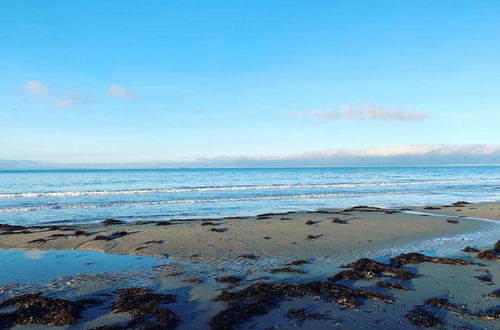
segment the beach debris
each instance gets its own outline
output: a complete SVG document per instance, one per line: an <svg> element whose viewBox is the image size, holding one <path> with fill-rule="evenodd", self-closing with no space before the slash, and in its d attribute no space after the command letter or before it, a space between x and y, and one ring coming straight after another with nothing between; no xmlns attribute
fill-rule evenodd
<svg viewBox="0 0 500 330"><path fill-rule="evenodd" d="M309 240L317 239L321 237L323 235L314 235L310 234L305 237Z"/></svg>
<svg viewBox="0 0 500 330"><path fill-rule="evenodd" d="M249 259L251 260L255 260L259 258L259 256L251 254L242 254L244 255L240 255L239 258Z"/></svg>
<svg viewBox="0 0 500 330"><path fill-rule="evenodd" d="M459 201L455 202L451 205L455 207L460 207L465 205L472 204L472 203L465 201Z"/></svg>
<svg viewBox="0 0 500 330"><path fill-rule="evenodd" d="M195 278L189 278L182 281L189 284L197 285L203 283L203 281L199 279Z"/></svg>
<svg viewBox="0 0 500 330"><path fill-rule="evenodd" d="M457 224L459 223L458 219L449 218L445 221L447 221L447 223Z"/></svg>
<svg viewBox="0 0 500 330"><path fill-rule="evenodd" d="M227 283L232 284L241 282L243 279L242 277L236 276L223 276L215 278L215 281L221 283Z"/></svg>
<svg viewBox="0 0 500 330"><path fill-rule="evenodd" d="M49 238L65 237L66 237L66 235L61 233L56 233L49 236Z"/></svg>
<svg viewBox="0 0 500 330"><path fill-rule="evenodd" d="M215 226L216 224L214 222L208 221L202 221L201 224L201 226Z"/></svg>
<svg viewBox="0 0 500 330"><path fill-rule="evenodd" d="M139 288L128 288L119 291L119 295L113 305L113 312L117 313L122 312L127 312L131 314L132 320L126 326L126 328L132 328L137 327L151 329L174 329L180 320L178 316L168 308L161 305L176 302L176 296L168 294L158 294L154 293L150 290Z"/></svg>
<svg viewBox="0 0 500 330"><path fill-rule="evenodd" d="M397 282L380 281L376 283L377 286L390 289L404 290L407 291L412 290L412 289Z"/></svg>
<svg viewBox="0 0 500 330"><path fill-rule="evenodd" d="M500 288L498 288L496 289L487 295L489 297L491 297L500 298Z"/></svg>
<svg viewBox="0 0 500 330"><path fill-rule="evenodd" d="M43 243L47 242L47 240L43 238L39 238L37 239L33 239L35 240L28 241L28 244Z"/></svg>
<svg viewBox="0 0 500 330"><path fill-rule="evenodd" d="M285 266L294 266L306 264L309 264L310 262L306 260L300 259L299 260L295 260L285 264Z"/></svg>
<svg viewBox="0 0 500 330"><path fill-rule="evenodd" d="M175 277L179 276L183 274L182 272L169 272L162 275L165 277Z"/></svg>
<svg viewBox="0 0 500 330"><path fill-rule="evenodd" d="M89 236L89 233L83 230L76 230L74 233L75 236Z"/></svg>
<svg viewBox="0 0 500 330"><path fill-rule="evenodd" d="M499 240L495 243L494 247L494 251L498 253L500 253L500 240Z"/></svg>
<svg viewBox="0 0 500 330"><path fill-rule="evenodd" d="M122 237L127 235L130 233L123 231L116 231L118 232L113 232L112 234L107 236L103 235L98 235L93 239L96 240L102 240L107 241Z"/></svg>
<svg viewBox="0 0 500 330"><path fill-rule="evenodd" d="M168 221L159 221L155 222L156 224L156 226L161 226L172 225L172 222Z"/></svg>
<svg viewBox="0 0 500 330"><path fill-rule="evenodd" d="M220 232L225 232L226 230L227 229L219 228L210 228L210 231L213 232L218 232L222 233Z"/></svg>
<svg viewBox="0 0 500 330"><path fill-rule="evenodd" d="M292 220L292 218L285 217L281 217L280 220L286 220L284 221L288 220Z"/></svg>
<svg viewBox="0 0 500 330"><path fill-rule="evenodd" d="M409 264L418 264L426 262L433 263L443 264L460 265L479 265L476 263L472 262L461 259L455 258L434 257L430 257L420 253L414 252L409 253L404 253L390 259L393 265L401 266Z"/></svg>
<svg viewBox="0 0 500 330"><path fill-rule="evenodd" d="M0 328L7 328L17 326L32 324L37 324L59 326L76 323L83 309L83 303L76 302L60 299L55 299L42 296L40 292L35 294L26 294L12 298L0 303L0 308L11 306L18 307L15 311L8 313L2 313L0 319Z"/></svg>
<svg viewBox="0 0 500 330"><path fill-rule="evenodd" d="M489 320L495 320L499 318L500 318L500 306L497 305L489 308L485 310L481 311L476 314L476 316Z"/></svg>
<svg viewBox="0 0 500 330"><path fill-rule="evenodd" d="M426 210L440 210L441 208L442 207L428 206L423 208Z"/></svg>
<svg viewBox="0 0 500 330"><path fill-rule="evenodd" d="M476 278L481 281L484 282L492 283L493 282L492 277L490 274L486 274L482 275L474 276L474 278Z"/></svg>
<svg viewBox="0 0 500 330"><path fill-rule="evenodd" d="M423 327L433 327L443 325L443 322L440 317L436 314L427 310L420 306L416 306L405 315L412 323L418 326Z"/></svg>
<svg viewBox="0 0 500 330"><path fill-rule="evenodd" d="M317 221L309 220L304 224L309 225L313 225L318 223L321 221Z"/></svg>
<svg viewBox="0 0 500 330"><path fill-rule="evenodd" d="M21 230L28 229L28 227L18 225L0 224L0 229L3 230L13 231L16 230Z"/></svg>
<svg viewBox="0 0 500 330"><path fill-rule="evenodd" d="M27 234L32 233L31 231L27 230L21 230L15 231L7 230L0 233L0 235L5 235L22 234Z"/></svg>
<svg viewBox="0 0 500 330"><path fill-rule="evenodd" d="M111 219L107 219L103 221L102 220L101 224L106 226L110 225L114 225L125 224L126 222L121 220Z"/></svg>
<svg viewBox="0 0 500 330"><path fill-rule="evenodd" d="M99 235L95 236L93 240L102 240L106 241L109 240L108 236L102 235Z"/></svg>
<svg viewBox="0 0 500 330"><path fill-rule="evenodd" d="M353 269L339 272L330 279L334 281L343 280L354 280L371 279L383 277L389 277L400 280L409 280L419 276L406 269L400 268L400 266L395 266L391 264L386 264L367 258L361 258L361 259L346 265L342 268L351 268Z"/></svg>
<svg viewBox="0 0 500 330"><path fill-rule="evenodd" d="M348 222L348 220L343 220L339 218L335 217L334 218L330 218L332 221L332 223L343 224L347 224Z"/></svg>
<svg viewBox="0 0 500 330"><path fill-rule="evenodd" d="M327 315L323 314L311 313L306 312L304 308L296 309L291 308L287 312L287 317L294 320L299 321L312 320L316 320L328 318Z"/></svg>
<svg viewBox="0 0 500 330"><path fill-rule="evenodd" d="M458 305L450 302L448 298L432 297L434 298L429 298L424 301L424 304L433 307L437 308L441 308L451 310L455 309L456 310L464 311L468 309L466 305Z"/></svg>
<svg viewBox="0 0 500 330"><path fill-rule="evenodd" d="M464 252L473 253L481 252L479 251L481 250L472 247L470 246L465 247L462 251Z"/></svg>
<svg viewBox="0 0 500 330"><path fill-rule="evenodd" d="M270 270L270 273L274 274L279 273L285 273L302 274L306 274L307 272L297 269L289 267L285 267L281 268L278 268Z"/></svg>
<svg viewBox="0 0 500 330"><path fill-rule="evenodd" d="M496 250L486 250L479 252L476 256L476 258L487 260L495 261L500 260L500 259L495 251Z"/></svg>
<svg viewBox="0 0 500 330"><path fill-rule="evenodd" d="M161 244L164 242L161 240L152 240L144 242L144 244Z"/></svg>
<svg viewBox="0 0 500 330"><path fill-rule="evenodd" d="M229 307L213 316L210 323L212 329L230 329L254 316L266 314L272 309L278 306L278 302L286 300L292 297L313 296L311 297L325 296L331 299L335 302L342 308L354 308L358 306L366 299L375 300L380 300L387 303L392 303L395 301L389 296L372 290L354 289L327 280L323 282L317 281L306 283L293 284L283 283L274 284L266 283L255 283L239 291L235 292L223 290L215 300L229 303Z"/></svg>
<svg viewBox="0 0 500 330"><path fill-rule="evenodd" d="M400 213L400 211L395 209L388 209L376 207L372 207L364 205L359 205L361 206L356 206L349 208L343 210L342 213L359 212L382 212L388 214Z"/></svg>

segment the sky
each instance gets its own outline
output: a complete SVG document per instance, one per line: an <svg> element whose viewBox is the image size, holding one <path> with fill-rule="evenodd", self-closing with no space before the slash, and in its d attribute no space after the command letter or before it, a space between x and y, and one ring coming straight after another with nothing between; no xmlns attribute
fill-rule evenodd
<svg viewBox="0 0 500 330"><path fill-rule="evenodd" d="M247 0L117 1L75 0L71 1L2 0L0 6L0 163L20 164L24 161L73 164L180 164L256 166L268 163L284 165L356 165L368 160L372 163L408 164L500 163L500 19L500 2L492 0L342 1Z"/></svg>

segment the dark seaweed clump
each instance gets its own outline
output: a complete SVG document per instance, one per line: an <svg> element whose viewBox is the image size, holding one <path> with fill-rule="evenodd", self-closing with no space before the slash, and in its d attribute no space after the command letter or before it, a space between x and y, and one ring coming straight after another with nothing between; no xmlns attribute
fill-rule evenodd
<svg viewBox="0 0 500 330"><path fill-rule="evenodd" d="M310 313L306 312L304 308L300 308L302 309L289 309L287 313L287 317L293 319L297 321L314 320L322 319L327 318L325 315L321 314L314 313Z"/></svg>
<svg viewBox="0 0 500 330"><path fill-rule="evenodd" d="M480 250L472 247L470 246L466 246L468 247L465 247L462 251L470 253L475 253L480 252Z"/></svg>
<svg viewBox="0 0 500 330"><path fill-rule="evenodd" d="M309 264L310 262L306 260L298 259L300 260L295 260L291 262L285 264L285 266L294 266L306 264Z"/></svg>
<svg viewBox="0 0 500 330"><path fill-rule="evenodd" d="M201 226L215 226L216 224L214 222L208 221L203 221L201 224Z"/></svg>
<svg viewBox="0 0 500 330"><path fill-rule="evenodd" d="M317 221L309 220L304 224L309 225L313 225L318 223L321 221Z"/></svg>
<svg viewBox="0 0 500 330"><path fill-rule="evenodd" d="M27 294L12 298L0 303L0 308L11 306L18 307L14 312L1 314L0 321L0 328L5 328L30 324L34 323L39 324L55 326L59 326L76 323L83 309L83 304L76 302L69 301L61 299L54 299L42 296L40 292L36 294Z"/></svg>
<svg viewBox="0 0 500 330"><path fill-rule="evenodd" d="M128 232L122 231L117 231L108 236L102 235L98 235L93 239L96 240L102 240L107 241L122 237L128 235Z"/></svg>
<svg viewBox="0 0 500 330"><path fill-rule="evenodd" d="M306 272L298 269L296 269L289 267L284 267L282 268L278 268L270 270L270 273L276 274L277 273L285 273L302 274L306 274Z"/></svg>
<svg viewBox="0 0 500 330"><path fill-rule="evenodd" d="M216 300L230 303L229 307L213 316L210 323L212 329L231 329L235 326L254 316L266 314L272 309L278 306L278 302L283 301L291 297L314 296L325 296L335 302L342 308L354 308L360 305L365 299L377 300L381 300L387 303L394 303L393 299L389 296L372 290L354 289L335 283L329 279L323 282L317 281L301 284L294 284L282 283L278 284L262 283L255 283L238 292L234 292L223 290Z"/></svg>
<svg viewBox="0 0 500 330"><path fill-rule="evenodd" d="M347 224L348 222L347 220L343 220L339 218L335 217L334 218L330 218L332 219L332 223L343 224Z"/></svg>
<svg viewBox="0 0 500 330"><path fill-rule="evenodd" d="M43 238L37 238L39 239L35 239L28 242L28 244L41 243L45 243L47 240Z"/></svg>
<svg viewBox="0 0 500 330"><path fill-rule="evenodd" d="M140 327L150 329L174 329L180 320L178 316L168 308L160 306L164 304L175 302L177 296L168 294L155 294L150 290L139 288L129 288L120 290L117 300L114 302L113 309L114 312L129 312L132 316L132 320L126 326L126 328Z"/></svg>
<svg viewBox="0 0 500 330"><path fill-rule="evenodd" d="M407 291L412 290L412 289L402 284L397 282L380 281L376 283L377 286L390 289L404 290Z"/></svg>
<svg viewBox="0 0 500 330"><path fill-rule="evenodd" d="M78 230L74 232L74 235L77 236L89 236L88 232L87 232L83 230Z"/></svg>
<svg viewBox="0 0 500 330"><path fill-rule="evenodd" d="M331 278L333 281L344 280L354 280L371 279L383 277L390 277L401 280L409 280L418 276L419 275L413 273L408 270L402 268L398 265L387 264L378 262L374 260L366 258L363 258L344 266L346 268L351 268L351 270L346 270L338 273Z"/></svg>
<svg viewBox="0 0 500 330"><path fill-rule="evenodd" d="M215 278L215 281L221 283L227 283L232 284L241 282L243 279L242 277L234 276L223 276Z"/></svg>
<svg viewBox="0 0 500 330"><path fill-rule="evenodd" d="M107 219L103 221L102 220L101 224L106 226L109 225L115 225L124 224L127 222L120 220L111 219Z"/></svg>
<svg viewBox="0 0 500 330"><path fill-rule="evenodd" d="M406 316L412 323L420 327L433 327L443 325L443 322L440 317L436 314L427 310L420 306L418 306L407 312Z"/></svg>
<svg viewBox="0 0 500 330"><path fill-rule="evenodd" d="M471 262L461 259L450 258L438 257L431 257L415 252L410 253L402 254L392 258L391 259L392 264L399 266L410 264L417 264L426 262L443 264L460 265L478 265L477 263Z"/></svg>

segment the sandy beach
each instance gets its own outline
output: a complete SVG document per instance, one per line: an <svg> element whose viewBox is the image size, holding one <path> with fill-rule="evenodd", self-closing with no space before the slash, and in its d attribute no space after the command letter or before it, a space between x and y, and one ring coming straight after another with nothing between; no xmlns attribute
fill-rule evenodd
<svg viewBox="0 0 500 330"><path fill-rule="evenodd" d="M367 206L313 211L262 214L254 217L236 217L217 219L187 219L166 221L129 223L108 219L97 225L27 227L3 225L0 237L0 249L39 251L35 259L44 260L44 254L53 250L61 251L55 258L68 258L69 250L98 251L111 255L130 255L151 257L159 263L136 270L127 269L134 261L123 261L124 268L114 273L85 273L62 276L42 285L5 283L0 291L3 300L40 291L47 297L63 299L61 314L66 303L80 299L96 300L67 320L34 320L47 326L78 327L89 329L104 326L141 328L142 313L156 315L150 327L187 329L198 328L226 329L233 328L285 328L300 326L304 328L392 328L430 325L478 327L492 329L497 326L498 310L495 280L500 276L497 252L491 248L499 237L500 203L485 203L471 204L458 202L452 205L387 209ZM138 313L132 306L117 308L119 299L130 301L145 299L161 305L160 293L178 296L161 314L157 307ZM3 326L23 325L27 320L15 313L2 315ZM382 264L351 267L350 271L340 267L361 258L373 258ZM411 252L423 253L407 263L398 264L390 257ZM20 310L27 307L22 303L7 300L4 307L11 313L13 304ZM457 264L434 257L461 258L464 262ZM89 256L86 265L99 264L99 258ZM446 298L446 302L424 301L435 297ZM225 297L224 292L233 292L234 296ZM460 251L468 245L469 252ZM45 301L48 307L55 302Z"/></svg>

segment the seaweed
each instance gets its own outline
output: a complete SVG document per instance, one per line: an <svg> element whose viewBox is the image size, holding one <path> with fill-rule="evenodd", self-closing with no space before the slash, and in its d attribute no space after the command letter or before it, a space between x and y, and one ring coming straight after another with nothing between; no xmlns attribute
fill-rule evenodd
<svg viewBox="0 0 500 330"><path fill-rule="evenodd" d="M195 278L189 278L182 281L189 284L191 284L195 285L203 283L203 281L199 279Z"/></svg>
<svg viewBox="0 0 500 330"><path fill-rule="evenodd" d="M74 235L77 236L89 236L88 232L82 230L78 230L74 232Z"/></svg>
<svg viewBox="0 0 500 330"><path fill-rule="evenodd" d="M426 310L420 306L416 306L405 315L412 323L418 326L423 327L433 327L443 325L443 322L440 317L436 314L432 312Z"/></svg>
<svg viewBox="0 0 500 330"><path fill-rule="evenodd" d="M476 259L477 258L485 260L490 260L495 261L500 259L497 255L494 250L485 250L480 252L476 255Z"/></svg>
<svg viewBox="0 0 500 330"><path fill-rule="evenodd" d="M31 324L33 323L45 325L59 326L76 323L83 309L84 304L61 299L55 299L42 296L40 292L35 294L26 294L12 298L0 303L0 308L11 306L17 307L16 310L10 313L2 313L0 319L0 327L4 328Z"/></svg>
<svg viewBox="0 0 500 330"><path fill-rule="evenodd" d="M347 224L348 222L347 220L343 220L339 218L335 217L334 218L330 218L332 219L332 223L343 224Z"/></svg>
<svg viewBox="0 0 500 330"><path fill-rule="evenodd" d="M376 283L377 286L390 289L394 289L407 291L412 290L412 289L408 287L401 284L402 283L394 282L380 281Z"/></svg>
<svg viewBox="0 0 500 330"><path fill-rule="evenodd" d="M111 219L107 219L103 221L102 220L101 224L106 226L111 225L115 225L124 224L127 222L120 220Z"/></svg>
<svg viewBox="0 0 500 330"><path fill-rule="evenodd" d="M203 221L201 224L201 226L215 226L216 224L214 222L208 221Z"/></svg>
<svg viewBox="0 0 500 330"><path fill-rule="evenodd" d="M306 274L306 272L301 270L288 267L284 267L282 268L278 268L270 270L270 273L274 274L279 273L285 273L302 274Z"/></svg>
<svg viewBox="0 0 500 330"><path fill-rule="evenodd" d="M430 257L420 253L414 252L409 253L404 253L392 258L391 259L391 263L397 266L401 266L409 264L418 264L426 262L433 263L443 264L460 265L478 265L477 263L471 262L461 259L438 257Z"/></svg>
<svg viewBox="0 0 500 330"><path fill-rule="evenodd" d="M35 239L28 242L28 244L40 243L44 243L48 241L47 240L43 238L37 238L39 239Z"/></svg>
<svg viewBox="0 0 500 330"><path fill-rule="evenodd" d="M310 262L306 260L298 259L300 260L295 260L285 264L285 266L294 266L306 264L309 264Z"/></svg>
<svg viewBox="0 0 500 330"><path fill-rule="evenodd" d="M176 314L166 307L160 307L160 304L168 304L176 301L176 296L168 294L155 294L150 290L139 288L127 288L119 291L119 295L113 305L113 312L129 312L132 316L132 320L127 324L126 328L141 327L149 329L174 329L180 320Z"/></svg>
<svg viewBox="0 0 500 330"><path fill-rule="evenodd" d="M317 239L321 237L323 235L312 235L310 234L305 237L309 240Z"/></svg>
<svg viewBox="0 0 500 330"><path fill-rule="evenodd" d="M219 277L215 278L215 281L221 283L227 283L232 284L241 282L243 279L242 277L236 276L221 276L223 277Z"/></svg>
<svg viewBox="0 0 500 330"><path fill-rule="evenodd" d="M481 252L479 251L481 250L472 247L470 246L465 247L462 251L464 252L473 253Z"/></svg>

